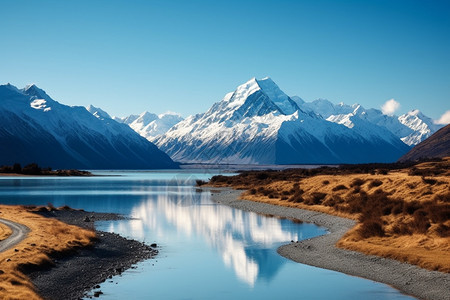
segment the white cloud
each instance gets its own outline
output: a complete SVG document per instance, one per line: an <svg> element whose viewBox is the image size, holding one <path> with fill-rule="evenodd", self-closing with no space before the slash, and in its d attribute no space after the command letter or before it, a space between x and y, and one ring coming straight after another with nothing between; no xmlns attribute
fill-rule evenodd
<svg viewBox="0 0 450 300"><path fill-rule="evenodd" d="M450 110L448 110L437 120L433 122L436 124L440 124L445 125L450 124Z"/></svg>
<svg viewBox="0 0 450 300"><path fill-rule="evenodd" d="M380 107L383 113L383 114L391 116L400 108L400 103L394 100L395 99L391 99L387 101Z"/></svg>

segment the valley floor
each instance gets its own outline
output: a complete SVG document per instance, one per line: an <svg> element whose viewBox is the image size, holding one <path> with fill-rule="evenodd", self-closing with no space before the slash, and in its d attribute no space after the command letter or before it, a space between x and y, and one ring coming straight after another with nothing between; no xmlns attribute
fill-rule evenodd
<svg viewBox="0 0 450 300"><path fill-rule="evenodd" d="M327 228L330 233L326 235L303 241L295 241L278 249L279 254L300 263L337 271L351 275L365 278L390 285L407 294L423 299L447 299L450 292L450 273L427 270L408 263L403 263L397 260L364 254L360 252L337 248L335 245L345 233L355 226L356 221L319 212L259 202L240 199L243 192L226 188L206 188L211 190L213 201L237 208L262 214L285 218L291 218L313 223Z"/></svg>

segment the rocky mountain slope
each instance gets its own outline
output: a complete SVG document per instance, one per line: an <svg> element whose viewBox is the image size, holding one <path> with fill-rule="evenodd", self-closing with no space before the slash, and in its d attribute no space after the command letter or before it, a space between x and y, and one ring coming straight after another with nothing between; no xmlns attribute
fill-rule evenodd
<svg viewBox="0 0 450 300"><path fill-rule="evenodd" d="M422 158L437 158L450 157L450 124L439 130L430 137L417 145L406 154L400 158L400 161L411 161L418 160Z"/></svg>
<svg viewBox="0 0 450 300"><path fill-rule="evenodd" d="M71 107L58 103L35 85L30 85L21 90L7 83L7 85L0 85L0 165L10 165L17 162L24 164L34 162L44 167L61 168L110 169L125 169L171 168L178 167L166 154L159 150L156 146L140 136L124 124L120 124L110 118L105 112L98 110L93 115L83 107ZM97 109L91 106L91 110Z"/></svg>
<svg viewBox="0 0 450 300"><path fill-rule="evenodd" d="M258 80L253 78L225 96L221 101L216 103L205 113L191 116L177 124L163 135L155 139L155 143L177 161L188 163L272 164L324 164L386 162L395 161L410 149L407 145L383 126L379 126L357 115L349 116L350 126L337 122L328 121L314 111L302 109L298 103L302 100L297 97L293 99L288 96L269 78Z"/></svg>

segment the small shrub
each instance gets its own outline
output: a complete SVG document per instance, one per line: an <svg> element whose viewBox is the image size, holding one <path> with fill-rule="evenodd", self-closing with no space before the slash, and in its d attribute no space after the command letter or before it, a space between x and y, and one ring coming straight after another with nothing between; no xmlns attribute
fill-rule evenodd
<svg viewBox="0 0 450 300"><path fill-rule="evenodd" d="M373 180L372 180L369 185L369 188L377 187L382 185L384 183L380 180L377 179Z"/></svg>
<svg viewBox="0 0 450 300"><path fill-rule="evenodd" d="M298 196L296 197L295 195L291 197L290 200L291 202L298 203L304 202L304 200L302 196Z"/></svg>
<svg viewBox="0 0 450 300"><path fill-rule="evenodd" d="M426 206L428 215L433 223L443 223L449 220L450 220L450 204L444 203L446 204L439 204L431 203L427 205Z"/></svg>
<svg viewBox="0 0 450 300"><path fill-rule="evenodd" d="M353 180L351 184L351 187L354 187L363 185L365 182L365 180L358 178L357 178Z"/></svg>
<svg viewBox="0 0 450 300"><path fill-rule="evenodd" d="M436 233L441 237L450 237L450 227L447 226L443 224L439 224L436 229Z"/></svg>
<svg viewBox="0 0 450 300"><path fill-rule="evenodd" d="M428 229L431 225L428 218L427 213L426 211L422 209L418 209L413 213L414 220L411 225L416 233L422 233L422 234L426 233Z"/></svg>
<svg viewBox="0 0 450 300"><path fill-rule="evenodd" d="M402 223L403 224L397 224L393 226L392 231L394 234L401 235L411 235L412 233L410 226L407 225Z"/></svg>
<svg viewBox="0 0 450 300"><path fill-rule="evenodd" d="M377 174L383 175L387 175L389 172L389 170L387 169L378 169L377 172Z"/></svg>
<svg viewBox="0 0 450 300"><path fill-rule="evenodd" d="M196 186L201 186L206 184L207 182L203 180L197 179L194 181L196 182Z"/></svg>
<svg viewBox="0 0 450 300"><path fill-rule="evenodd" d="M309 198L308 204L320 204L324 198L325 198L327 194L319 192L314 192L310 195L312 196Z"/></svg>
<svg viewBox="0 0 450 300"><path fill-rule="evenodd" d="M441 201L439 202L450 203L450 192L449 192L445 194L441 194L435 195L434 199L436 202Z"/></svg>
<svg viewBox="0 0 450 300"><path fill-rule="evenodd" d="M410 202L404 202L403 209L403 213L411 215L413 215L415 211L421 208L421 206L419 202L417 201L412 201Z"/></svg>
<svg viewBox="0 0 450 300"><path fill-rule="evenodd" d="M260 172L256 175L256 179L260 180L264 180L268 178L269 178L269 174L265 172Z"/></svg>
<svg viewBox="0 0 450 300"><path fill-rule="evenodd" d="M253 188L249 190L249 192L251 195L255 195L257 192L258 191L254 188Z"/></svg>
<svg viewBox="0 0 450 300"><path fill-rule="evenodd" d="M324 185L328 185L330 182L327 180L325 180L321 183Z"/></svg>
<svg viewBox="0 0 450 300"><path fill-rule="evenodd" d="M408 188L413 189L416 187L416 184L412 183L408 183L407 186Z"/></svg>
<svg viewBox="0 0 450 300"><path fill-rule="evenodd" d="M334 191L345 190L349 188L344 185L340 184L341 185L338 185L331 190Z"/></svg>
<svg viewBox="0 0 450 300"><path fill-rule="evenodd" d="M436 184L437 182L437 180L430 178L428 178L422 177L422 181L427 184L432 185Z"/></svg>
<svg viewBox="0 0 450 300"><path fill-rule="evenodd" d="M381 237L385 235L385 233L383 229L383 227L380 220L371 219L363 222L358 230L361 237L366 238L372 237L375 236Z"/></svg>
<svg viewBox="0 0 450 300"><path fill-rule="evenodd" d="M361 189L360 186L357 186L353 187L352 193L355 194L356 194L360 193Z"/></svg>
<svg viewBox="0 0 450 300"><path fill-rule="evenodd" d="M400 203L396 203L391 210L391 213L395 215L397 215L403 212L403 203L399 202Z"/></svg>
<svg viewBox="0 0 450 300"><path fill-rule="evenodd" d="M271 190L267 189L263 189L262 193L263 193L264 196L268 196L271 192Z"/></svg>

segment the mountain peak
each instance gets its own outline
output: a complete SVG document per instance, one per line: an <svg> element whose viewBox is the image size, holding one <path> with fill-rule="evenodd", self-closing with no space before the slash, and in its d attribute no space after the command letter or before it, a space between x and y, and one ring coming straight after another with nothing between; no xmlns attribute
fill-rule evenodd
<svg viewBox="0 0 450 300"><path fill-rule="evenodd" d="M27 85L20 91L24 94L29 96L33 96L37 98L38 99L44 99L48 101L49 100L53 101L49 95L43 90L36 86L36 84L31 84Z"/></svg>
<svg viewBox="0 0 450 300"><path fill-rule="evenodd" d="M420 116L423 114L419 111L421 110L415 109L413 110L412 110L408 112L407 111L407 115L412 116Z"/></svg>
<svg viewBox="0 0 450 300"><path fill-rule="evenodd" d="M106 112L100 108L96 107L92 105L89 105L89 106L85 108L93 115L99 119L103 120L107 119L111 119L111 116Z"/></svg>
<svg viewBox="0 0 450 300"><path fill-rule="evenodd" d="M243 85L242 85L237 88L245 88L249 91L248 95L249 95L258 90L262 91L279 109L282 114L288 115L292 114L298 110L299 110L297 103L284 93L273 80L269 77L265 77L260 79L253 78Z"/></svg>

